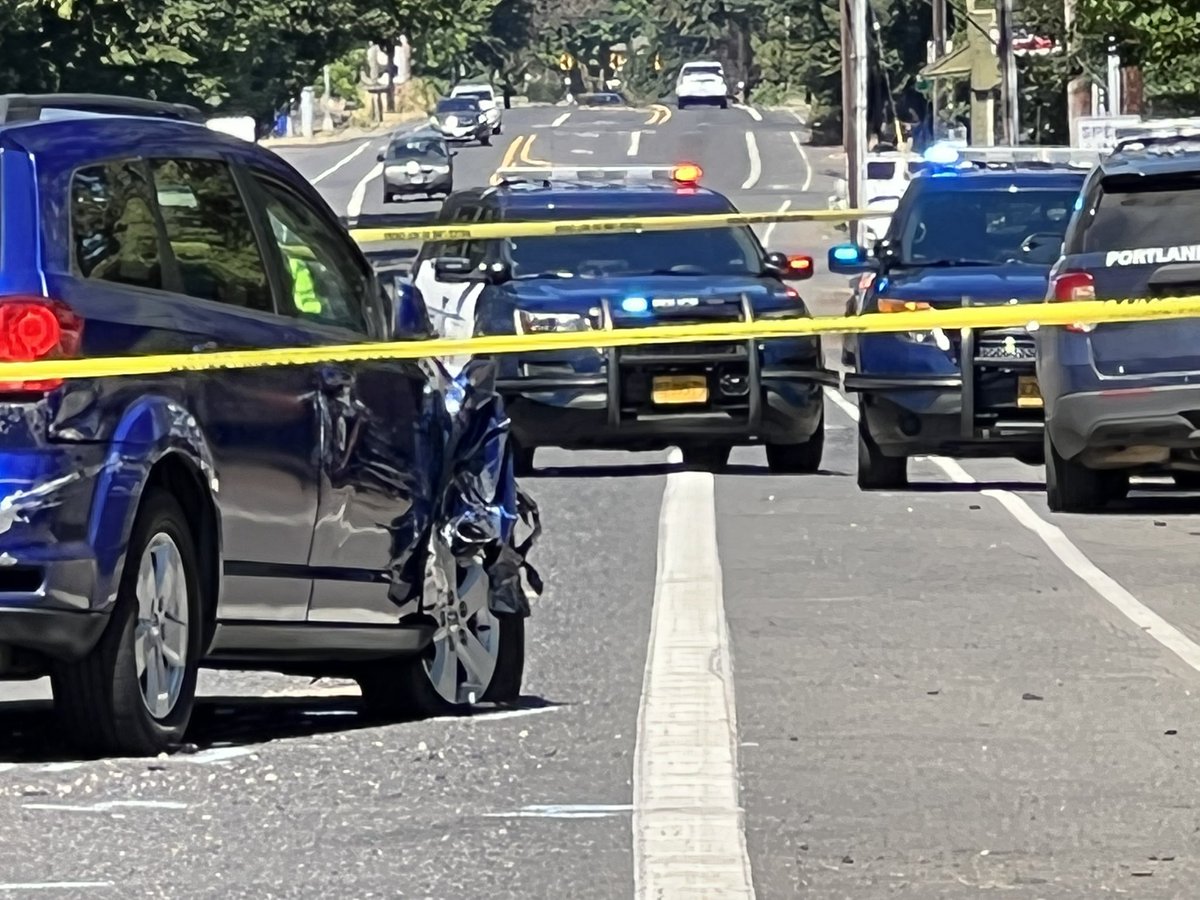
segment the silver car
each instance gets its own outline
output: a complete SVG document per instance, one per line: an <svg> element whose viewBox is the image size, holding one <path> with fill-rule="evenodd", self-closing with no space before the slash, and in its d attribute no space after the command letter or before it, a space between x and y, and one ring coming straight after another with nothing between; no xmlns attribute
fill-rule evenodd
<svg viewBox="0 0 1200 900"><path fill-rule="evenodd" d="M431 129L394 137L386 152L379 154L378 161L384 164L383 175L383 202L388 203L404 197L415 196L431 198L437 195L447 196L453 191L453 158L456 154L441 134Z"/></svg>

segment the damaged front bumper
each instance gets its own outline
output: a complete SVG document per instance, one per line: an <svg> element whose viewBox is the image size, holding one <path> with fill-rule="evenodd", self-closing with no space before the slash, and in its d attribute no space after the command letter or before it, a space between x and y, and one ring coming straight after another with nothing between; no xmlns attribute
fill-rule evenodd
<svg viewBox="0 0 1200 900"><path fill-rule="evenodd" d="M459 561L481 559L490 583L490 608L496 613L525 616L529 615L529 596L542 594L542 580L527 558L542 531L537 503L517 485L510 442L511 426L496 381L496 363L485 359L472 359L454 379L446 374L447 388L445 394L449 431L447 435L440 510L436 525L440 537Z"/></svg>

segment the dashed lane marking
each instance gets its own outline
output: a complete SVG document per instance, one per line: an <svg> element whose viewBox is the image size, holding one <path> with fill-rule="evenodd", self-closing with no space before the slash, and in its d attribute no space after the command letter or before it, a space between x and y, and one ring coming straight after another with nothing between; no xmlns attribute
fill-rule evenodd
<svg viewBox="0 0 1200 900"><path fill-rule="evenodd" d="M357 148L311 179L311 183L315 185L338 171L354 159L363 153L372 143L372 138L361 143Z"/></svg>
<svg viewBox="0 0 1200 900"><path fill-rule="evenodd" d="M367 189L370 183L381 176L385 165L381 162L375 165L356 185L347 204L347 216L352 219L357 217L361 214L366 195Z"/></svg>
<svg viewBox="0 0 1200 900"><path fill-rule="evenodd" d="M742 190L748 190L754 187L761 175L761 159L755 135L752 131L747 131L745 137L750 166L748 177L742 186Z"/></svg>
<svg viewBox="0 0 1200 900"><path fill-rule="evenodd" d="M560 127L570 118L571 114L570 112L565 112L552 121L551 127Z"/></svg>
<svg viewBox="0 0 1200 900"><path fill-rule="evenodd" d="M1200 646L1140 601L1118 582L1102 570L1057 526L1045 520L1020 496L1008 490L984 489L981 494L995 500L1020 524L1035 534L1059 561L1144 633L1155 640L1196 671L1200 671ZM979 483L955 460L939 457L929 457L954 483L973 484ZM854 420L858 422L859 412L849 401L831 389L826 389L827 395Z"/></svg>
<svg viewBox="0 0 1200 900"><path fill-rule="evenodd" d="M632 808L630 804L618 805L590 804L559 804L555 805L528 805L517 810L482 814L486 818L542 818L565 819L594 819L605 818L630 812Z"/></svg>
<svg viewBox="0 0 1200 900"><path fill-rule="evenodd" d="M759 111L752 106L741 104L734 104L734 107L747 113L755 122L763 122L763 117Z"/></svg>
<svg viewBox="0 0 1200 900"><path fill-rule="evenodd" d="M108 881L59 881L55 882L18 882L0 883L0 892L33 891L54 891L110 888L115 887L115 883Z"/></svg>
<svg viewBox="0 0 1200 900"><path fill-rule="evenodd" d="M641 135L641 131L635 131L631 133L629 147L627 152L627 156L634 157L638 154L640 145Z"/></svg>
<svg viewBox="0 0 1200 900"><path fill-rule="evenodd" d="M767 225L764 231L763 238L763 244L769 246L775 229L778 223L772 222ZM785 212L791 207L792 200L785 200L779 208L779 212Z"/></svg>
<svg viewBox="0 0 1200 900"><path fill-rule="evenodd" d="M713 474L699 472L673 472L667 476L659 527L659 554L648 651L639 710L633 784L633 816L635 895L640 900L669 897L754 898L754 892L739 796L736 717L732 671L717 544ZM680 452L673 449L668 462L681 462Z"/></svg>

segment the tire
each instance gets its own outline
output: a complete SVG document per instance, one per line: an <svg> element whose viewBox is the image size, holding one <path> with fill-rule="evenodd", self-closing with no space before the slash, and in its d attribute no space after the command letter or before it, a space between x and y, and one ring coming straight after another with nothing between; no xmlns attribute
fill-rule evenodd
<svg viewBox="0 0 1200 900"><path fill-rule="evenodd" d="M502 134L502 126L503 125L499 124L493 129L492 134L498 136Z"/></svg>
<svg viewBox="0 0 1200 900"><path fill-rule="evenodd" d="M803 443L787 445L771 444L765 445L769 469L773 472L783 474L814 474L819 472L823 454L825 433L825 417L822 409L817 429L809 439Z"/></svg>
<svg viewBox="0 0 1200 900"><path fill-rule="evenodd" d="M163 490L151 489L143 500L137 516L110 621L96 647L80 662L57 665L51 675L56 713L67 737L86 753L151 757L181 744L194 707L197 675L202 648L203 619L198 564L194 540L185 514L175 497ZM166 695L159 694L161 707L152 711L142 683L151 671L149 665L139 676L135 638L140 620L157 623L145 638L143 654L150 651L161 661L168 684ZM139 599L139 574L146 565L151 572L173 572L182 591L143 591ZM181 666L173 666L161 652L171 646L183 658ZM178 637L169 643L157 639L171 621Z"/></svg>
<svg viewBox="0 0 1200 900"><path fill-rule="evenodd" d="M491 141L490 139L491 135L484 135L480 137L479 142L480 146L490 146Z"/></svg>
<svg viewBox="0 0 1200 900"><path fill-rule="evenodd" d="M518 477L531 475L535 472L534 461L536 448L532 448L524 447L512 442L514 461L514 472Z"/></svg>
<svg viewBox="0 0 1200 900"><path fill-rule="evenodd" d="M685 101L679 100L677 103L677 108L680 110L685 110L688 105Z"/></svg>
<svg viewBox="0 0 1200 900"><path fill-rule="evenodd" d="M1173 472L1172 477L1177 487L1184 490L1191 491L1196 491L1200 490L1200 472Z"/></svg>
<svg viewBox="0 0 1200 900"><path fill-rule="evenodd" d="M858 429L858 456L857 483L860 490L898 490L908 486L907 457L893 457L885 455L870 435L865 415L860 414Z"/></svg>
<svg viewBox="0 0 1200 900"><path fill-rule="evenodd" d="M1090 469L1060 456L1047 431L1045 440L1047 505L1052 512L1073 513L1091 512L1101 508L1111 499L1118 499L1128 492L1128 474L1123 472L1109 472Z"/></svg>
<svg viewBox="0 0 1200 900"><path fill-rule="evenodd" d="M393 195L389 193L385 192L382 198L382 202L385 204L391 203L393 200Z"/></svg>
<svg viewBox="0 0 1200 900"><path fill-rule="evenodd" d="M468 569L454 563L447 549L431 552L431 559L441 559L441 566L453 565L457 576L455 598L472 611L466 622L477 649L483 648L487 662L494 667L486 673L487 683L467 681L468 665L459 663L468 657L458 655L457 646L443 616L455 605L438 599L439 589L432 586L434 564L426 581L427 602L426 611L437 620L437 635L423 654L368 664L356 676L368 715L376 719L394 720L468 714L479 702L508 702L520 697L525 659L525 630L523 617L490 612L487 577L478 563ZM439 689L434 683L440 672L448 676Z"/></svg>
<svg viewBox="0 0 1200 900"><path fill-rule="evenodd" d="M716 473L726 468L733 445L723 444L685 446L681 448L684 464L689 470Z"/></svg>
<svg viewBox="0 0 1200 900"><path fill-rule="evenodd" d="M719 103L719 107L722 109L728 109L729 103L728 105L728 100L721 100Z"/></svg>

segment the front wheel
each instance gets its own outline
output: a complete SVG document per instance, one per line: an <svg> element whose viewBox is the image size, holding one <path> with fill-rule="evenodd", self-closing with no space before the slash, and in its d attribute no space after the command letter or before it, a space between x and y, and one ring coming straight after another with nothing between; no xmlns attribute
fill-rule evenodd
<svg viewBox="0 0 1200 900"><path fill-rule="evenodd" d="M769 467L772 472L792 474L816 474L820 469L823 453L825 433L825 418L822 410L817 429L811 437L803 443L786 445L770 444L766 445L766 453Z"/></svg>
<svg viewBox="0 0 1200 900"><path fill-rule="evenodd" d="M435 630L431 642L423 653L407 658L370 664L356 676L369 714L390 719L462 714L481 702L509 702L520 697L525 657L525 630L523 617L494 612L489 608L490 581L479 560L462 566L440 539L431 541L424 591L424 611L431 619Z"/></svg>
<svg viewBox="0 0 1200 900"><path fill-rule="evenodd" d="M486 134L480 137L479 142L480 146L490 146L490 135Z"/></svg>
<svg viewBox="0 0 1200 900"><path fill-rule="evenodd" d="M719 107L722 109L727 109L729 105L728 100L721 100L719 103Z"/></svg>
<svg viewBox="0 0 1200 900"><path fill-rule="evenodd" d="M908 484L907 467L908 463L907 456L893 457L885 455L870 434L865 415L860 405L860 417L858 427L858 458L857 481L860 490L897 490L905 488Z"/></svg>
<svg viewBox="0 0 1200 900"><path fill-rule="evenodd" d="M497 136L502 134L502 125L498 124L493 129L492 134Z"/></svg>
<svg viewBox="0 0 1200 900"><path fill-rule="evenodd" d="M97 646L82 661L57 666L51 676L56 712L68 737L86 752L107 755L152 756L181 744L194 704L203 628L199 570L194 540L185 513L175 498L165 491L152 489L143 500L132 534L116 600L108 624Z"/></svg>

